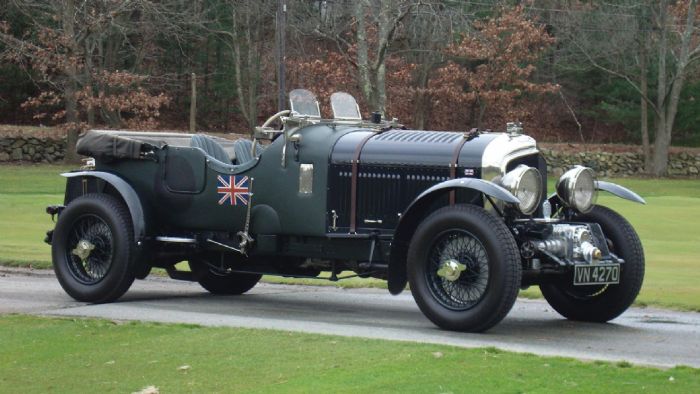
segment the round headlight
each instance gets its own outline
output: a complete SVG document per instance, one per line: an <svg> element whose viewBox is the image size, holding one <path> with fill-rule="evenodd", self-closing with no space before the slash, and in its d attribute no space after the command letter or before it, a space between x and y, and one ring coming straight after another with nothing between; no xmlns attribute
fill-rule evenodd
<svg viewBox="0 0 700 394"><path fill-rule="evenodd" d="M535 168L526 166L521 164L514 169L505 174L501 180L500 184L519 199L518 209L524 214L528 215L533 213L538 207L542 194L542 184L540 172Z"/></svg>
<svg viewBox="0 0 700 394"><path fill-rule="evenodd" d="M565 204L581 213L586 213L590 211L596 203L597 197L597 189L595 184L596 180L594 171L587 167L577 166L562 175L559 179L556 186L557 194Z"/></svg>

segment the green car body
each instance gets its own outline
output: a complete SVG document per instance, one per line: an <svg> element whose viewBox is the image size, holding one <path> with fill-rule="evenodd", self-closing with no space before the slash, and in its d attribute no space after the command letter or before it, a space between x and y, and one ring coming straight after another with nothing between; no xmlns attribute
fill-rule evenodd
<svg viewBox="0 0 700 394"><path fill-rule="evenodd" d="M212 293L240 294L251 288L263 273L314 278L322 271L355 271L358 275L387 279L390 292L398 295L410 280L416 301L427 316L442 328L481 332L499 322L512 306L518 288L530 285L552 286L547 299L567 318L606 321L625 310L641 287L640 264L643 276L643 253L613 252L609 232L622 232L621 239L629 235L631 227L618 215L594 206L596 189L606 190L627 199L643 202L635 193L616 185L596 181L591 170L577 166L562 177L557 195L546 198L546 164L533 139L522 134L518 124L510 124L507 133L409 131L394 121L363 122L353 98L346 94L333 95L334 119L321 120L317 101L310 92L299 90L290 93L292 111L278 113L256 131L254 140L231 141L210 136L175 133L92 131L79 143L79 151L95 158L87 168L67 174L65 204L47 209L60 216L56 228L48 235L59 280L71 296L84 301L105 302L118 298L136 278L144 278L153 266L167 269L173 278L198 281ZM626 295L613 311L594 312L604 297L587 290L583 308L568 289L574 275L574 291L590 287L620 288ZM190 272L177 271L175 264L186 259L190 262ZM275 119L283 124L282 130L268 127ZM582 315L580 308L594 310Z"/></svg>

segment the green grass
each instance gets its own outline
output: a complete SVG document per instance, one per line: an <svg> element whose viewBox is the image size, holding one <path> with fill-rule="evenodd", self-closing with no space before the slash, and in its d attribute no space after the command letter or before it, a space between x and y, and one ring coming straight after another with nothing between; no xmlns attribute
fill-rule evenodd
<svg viewBox="0 0 700 394"><path fill-rule="evenodd" d="M666 370L635 366L629 363L583 362L570 359L510 353L491 348L467 349L437 345L338 337L275 331L123 322L77 319L54 319L14 315L0 317L0 339L3 349L0 355L0 391L29 393L70 392L129 393L152 385L162 393L181 392L367 392L492 392L587 393L600 391L637 393L642 391L687 393L700 391L700 370L682 366Z"/></svg>
<svg viewBox="0 0 700 394"><path fill-rule="evenodd" d="M635 204L601 192L599 202L620 212L634 225L641 237L647 257L647 273L642 291L637 301L638 305L650 305L700 311L700 181L676 179L639 179L624 178L612 180L639 192L647 201L647 205ZM69 168L43 165L29 166L15 166L5 165L0 167L0 263L7 265L32 265L38 267L50 267L50 248L42 242L45 232L53 226L48 215L44 213L44 206L63 202L64 179L57 174ZM266 281L285 283L325 284L346 287L385 287L385 283L379 280L358 278L335 282L266 277ZM539 297L539 292L533 288L520 293L526 297Z"/></svg>
<svg viewBox="0 0 700 394"><path fill-rule="evenodd" d="M49 195L63 195L65 188L65 178L61 177L60 174L77 168L80 166L50 165L42 165L27 164L23 165L0 165L0 194L21 195L34 195L38 194Z"/></svg>
<svg viewBox="0 0 700 394"><path fill-rule="evenodd" d="M379 288L386 289L387 287L386 281L373 278L362 278L355 276L355 273L351 271L345 271L337 274L337 278L348 276L349 278L336 281L330 281L330 272L322 272L318 277L324 279L302 278L290 278L275 276L264 276L262 280L268 283L303 285L328 286L347 288Z"/></svg>
<svg viewBox="0 0 700 394"><path fill-rule="evenodd" d="M50 217L44 210L47 205L59 204L63 203L63 194L65 186L65 178L58 175L62 172L67 171L71 167L50 165L0 165L0 264L11 265L46 267L50 266L50 247L43 242L45 232L53 227Z"/></svg>

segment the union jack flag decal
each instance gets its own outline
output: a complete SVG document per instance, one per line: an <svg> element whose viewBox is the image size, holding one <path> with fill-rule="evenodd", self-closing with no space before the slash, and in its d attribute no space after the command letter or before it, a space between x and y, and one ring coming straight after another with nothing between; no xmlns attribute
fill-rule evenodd
<svg viewBox="0 0 700 394"><path fill-rule="evenodd" d="M248 205L250 193L249 192L249 178L246 176L223 176L219 175L218 178L217 193L221 196L218 202L219 206L225 204L228 200L230 204L235 206L240 204L244 205Z"/></svg>

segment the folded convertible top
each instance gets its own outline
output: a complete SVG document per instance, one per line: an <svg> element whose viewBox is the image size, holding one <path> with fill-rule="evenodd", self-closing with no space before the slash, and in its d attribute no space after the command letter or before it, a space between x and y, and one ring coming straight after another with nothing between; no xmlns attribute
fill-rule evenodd
<svg viewBox="0 0 700 394"><path fill-rule="evenodd" d="M77 141L77 153L87 156L93 157L99 160L107 162L122 159L138 159L143 149L148 150L152 148L152 145L137 140L111 133L107 133L96 131L89 131Z"/></svg>

